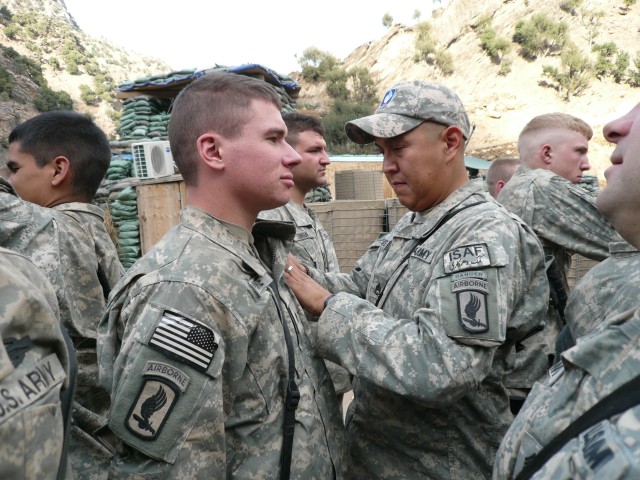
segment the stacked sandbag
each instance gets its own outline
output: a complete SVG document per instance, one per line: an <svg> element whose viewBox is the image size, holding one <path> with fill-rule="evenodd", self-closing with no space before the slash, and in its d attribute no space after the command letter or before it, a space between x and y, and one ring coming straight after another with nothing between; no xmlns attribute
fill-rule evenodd
<svg viewBox="0 0 640 480"><path fill-rule="evenodd" d="M142 140L149 139L164 140L168 139L167 129L169 118L168 110L170 106L170 100L155 98L145 95L142 95L127 99L123 103L123 113L120 119L120 125L118 131L121 140Z"/></svg>
<svg viewBox="0 0 640 480"><path fill-rule="evenodd" d="M115 193L115 197L110 205L110 209L112 220L117 230L117 248L119 257L121 262L125 268L129 268L141 255L140 228L138 216L136 191L132 186L128 186L119 192Z"/></svg>
<svg viewBox="0 0 640 480"><path fill-rule="evenodd" d="M305 203L328 202L332 201L332 196L328 185L323 185L325 186L318 187L309 191L306 195L304 199Z"/></svg>
<svg viewBox="0 0 640 480"><path fill-rule="evenodd" d="M132 177L133 173L133 154L112 154L112 158L105 177L108 180L120 180L126 178Z"/></svg>

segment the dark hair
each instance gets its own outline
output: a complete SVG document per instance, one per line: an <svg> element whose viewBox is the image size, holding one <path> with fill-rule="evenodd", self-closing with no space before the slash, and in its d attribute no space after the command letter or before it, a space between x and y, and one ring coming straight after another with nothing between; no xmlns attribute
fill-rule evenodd
<svg viewBox="0 0 640 480"><path fill-rule="evenodd" d="M70 111L50 111L35 116L15 127L11 132L8 139L10 143L19 142L20 151L32 155L39 167L43 167L57 157L64 156L70 161L71 185L74 192L83 196L87 201L91 201L107 171L111 160L111 151L109 142L105 134L93 121L89 116L78 112Z"/></svg>
<svg viewBox="0 0 640 480"><path fill-rule="evenodd" d="M182 90L173 102L168 130L171 149L173 157L186 185L195 186L197 181L198 154L196 144L197 138L207 131L214 131L227 138L234 138L240 135L251 114L251 104L253 100L262 100L273 103L280 111L281 104L278 94L267 82L243 75L228 73L212 72L199 77Z"/></svg>
<svg viewBox="0 0 640 480"><path fill-rule="evenodd" d="M314 116L297 112L283 114L283 118L288 130L286 141L288 144L295 148L298 141L299 134L306 131L313 131L324 137L326 134L326 129L319 117Z"/></svg>

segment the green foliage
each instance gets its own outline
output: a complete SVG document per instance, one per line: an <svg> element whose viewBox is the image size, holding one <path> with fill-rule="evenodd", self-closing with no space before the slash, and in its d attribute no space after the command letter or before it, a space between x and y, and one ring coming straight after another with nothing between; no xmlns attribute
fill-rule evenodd
<svg viewBox="0 0 640 480"><path fill-rule="evenodd" d="M101 99L89 86L85 84L81 84L79 87L81 100L85 102L88 105L94 106L100 103Z"/></svg>
<svg viewBox="0 0 640 480"><path fill-rule="evenodd" d="M345 123L354 119L373 114L375 109L372 105L340 99L335 101L334 105L331 111L322 119L327 131L325 137L328 146L328 150L333 154L360 153L376 153L373 146L363 148L349 140L345 133L344 128Z"/></svg>
<svg viewBox="0 0 640 480"><path fill-rule="evenodd" d="M388 12L384 14L382 18L382 25L387 28L391 27L393 23L393 18Z"/></svg>
<svg viewBox="0 0 640 480"><path fill-rule="evenodd" d="M499 64L504 56L511 50L511 43L506 37L499 37L493 27L489 26L484 29L480 35L480 39L483 50L487 53L494 63Z"/></svg>
<svg viewBox="0 0 640 480"><path fill-rule="evenodd" d="M424 61L428 61L429 55L434 54L437 50L437 44L436 40L433 36L431 24L427 21L418 23L414 28L415 33L416 31L416 39L414 45L415 51L414 60L415 62Z"/></svg>
<svg viewBox="0 0 640 480"><path fill-rule="evenodd" d="M580 6L582 4L583 0L563 0L560 4L560 8L564 11L571 14L572 15L577 15L577 10Z"/></svg>
<svg viewBox="0 0 640 480"><path fill-rule="evenodd" d="M545 56L561 50L568 41L568 26L564 21L555 22L542 13L536 13L528 20L521 20L516 23L513 41L521 45L521 54L525 59L533 60L540 55Z"/></svg>
<svg viewBox="0 0 640 480"><path fill-rule="evenodd" d="M80 71L78 65L75 61L71 60L65 60L67 72L72 75L79 75Z"/></svg>
<svg viewBox="0 0 640 480"><path fill-rule="evenodd" d="M555 67L547 65L543 67L543 74L549 77L557 83L556 88L564 97L568 101L571 97L580 95L588 87L593 74L593 67L590 62L588 57L583 55L575 44L571 43L563 50L561 57L561 70Z"/></svg>
<svg viewBox="0 0 640 480"><path fill-rule="evenodd" d="M52 57L49 59L49 63L54 70L59 71L61 70L61 66L57 58L56 57Z"/></svg>
<svg viewBox="0 0 640 480"><path fill-rule="evenodd" d="M348 74L345 70L337 66L335 66L332 70L327 73L325 77L326 85L326 90L329 96L333 99L348 99L349 93L347 85Z"/></svg>
<svg viewBox="0 0 640 480"><path fill-rule="evenodd" d="M513 62L513 59L509 58L503 58L500 64L499 75L504 76L508 75L511 71Z"/></svg>
<svg viewBox="0 0 640 480"><path fill-rule="evenodd" d="M416 9L415 9L413 14L412 17L415 20L419 20L421 16L421 14L420 10Z"/></svg>
<svg viewBox="0 0 640 480"><path fill-rule="evenodd" d="M11 23L4 29L4 33L8 38L13 40L17 38L20 31L20 27L16 24L15 23Z"/></svg>
<svg viewBox="0 0 640 480"><path fill-rule="evenodd" d="M485 15L481 15L473 26L474 29L479 31L481 32L488 28L490 28L492 24L492 15L490 14L483 14Z"/></svg>
<svg viewBox="0 0 640 480"><path fill-rule="evenodd" d="M0 66L0 95L5 101L9 99L13 89L14 83L10 72L4 67Z"/></svg>
<svg viewBox="0 0 640 480"><path fill-rule="evenodd" d="M589 45L592 45L595 39L599 34L601 30L602 19L604 18L605 12L601 10L594 10L585 8L580 11L581 21L584 26L586 30L586 37Z"/></svg>
<svg viewBox="0 0 640 480"><path fill-rule="evenodd" d="M351 82L352 90L351 96L352 100L358 103L372 105L376 100L376 94L374 81L370 74L369 70L363 67L354 67L347 73Z"/></svg>
<svg viewBox="0 0 640 480"><path fill-rule="evenodd" d="M331 71L333 67L338 65L338 60L330 53L322 51L316 47L309 47L303 51L302 55L298 61L301 68L302 77L306 80L311 82L315 82L326 77L327 73Z"/></svg>
<svg viewBox="0 0 640 480"><path fill-rule="evenodd" d="M628 9L632 6L636 4L637 0L623 0L624 6Z"/></svg>
<svg viewBox="0 0 640 480"><path fill-rule="evenodd" d="M54 91L46 86L44 86L39 89L37 97L34 100L34 105L40 112L44 112L56 110L71 110L73 107L73 103L69 93L62 91Z"/></svg>
<svg viewBox="0 0 640 480"><path fill-rule="evenodd" d="M594 73L597 78L601 79L607 76L612 70L614 65L613 62L613 57L618 53L618 46L613 42L605 42L607 43L597 44L592 47L592 50L597 53L596 62L594 66Z"/></svg>
<svg viewBox="0 0 640 480"><path fill-rule="evenodd" d="M635 69L629 69L628 72L629 78L629 82L632 86L636 87L640 87L640 53L636 53L636 55L633 62Z"/></svg>
<svg viewBox="0 0 640 480"><path fill-rule="evenodd" d="M622 83L626 78L630 63L630 57L629 53L623 51L619 51L618 55L612 71L612 75L616 83Z"/></svg>
<svg viewBox="0 0 640 480"><path fill-rule="evenodd" d="M0 22L5 25L7 25L12 22L13 18L13 14L11 12L7 7L3 5L4 6L0 6Z"/></svg>
<svg viewBox="0 0 640 480"><path fill-rule="evenodd" d="M442 48L441 50L437 51L435 57L435 63L441 71L445 76L449 76L454 73L453 58L451 54Z"/></svg>
<svg viewBox="0 0 640 480"><path fill-rule="evenodd" d="M42 73L42 66L25 56L20 55L16 50L11 47L2 47L5 56L14 61L16 73L26 76L32 80L36 85L41 86L46 85L46 81Z"/></svg>

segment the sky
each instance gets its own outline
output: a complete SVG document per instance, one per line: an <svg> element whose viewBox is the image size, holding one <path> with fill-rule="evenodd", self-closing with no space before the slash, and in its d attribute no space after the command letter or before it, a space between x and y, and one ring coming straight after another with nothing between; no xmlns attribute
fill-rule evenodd
<svg viewBox="0 0 640 480"><path fill-rule="evenodd" d="M330 53L341 60L362 44L378 39L386 33L381 21L385 13L389 13L396 24L415 25L414 13L417 9L421 14L419 21L428 19L431 11L431 0L414 1L410 0L324 0L313 2L280 2L225 0L204 1L200 0L112 0L101 2L86 0L64 0L68 11L82 30L91 36L102 37L126 49L158 58L174 69L198 68L205 69L216 65L233 66L249 63L257 63L284 75L300 70L296 55L300 57L306 48L313 46Z"/></svg>

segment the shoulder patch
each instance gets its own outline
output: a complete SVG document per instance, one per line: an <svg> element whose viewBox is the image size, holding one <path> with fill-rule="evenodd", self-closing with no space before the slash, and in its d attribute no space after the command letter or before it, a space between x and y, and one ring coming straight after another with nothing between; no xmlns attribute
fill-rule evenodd
<svg viewBox="0 0 640 480"><path fill-rule="evenodd" d="M445 253L443 257L445 273L449 274L459 271L491 266L491 260L489 254L488 248L486 244L476 244L458 247Z"/></svg>
<svg viewBox="0 0 640 480"><path fill-rule="evenodd" d="M154 331L149 341L149 346L161 352L170 357L187 364L202 372L206 371L210 364L218 347L213 330L200 322L169 311L164 311L161 319Z"/></svg>
<svg viewBox="0 0 640 480"><path fill-rule="evenodd" d="M487 294L483 292L469 289L467 290L462 290L456 293L457 299L459 319L461 324L464 329L472 333L483 333L488 331L489 327L487 303Z"/></svg>
<svg viewBox="0 0 640 480"><path fill-rule="evenodd" d="M412 252L411 257L420 259L427 263L431 263L433 256L433 251L425 247L421 246L419 246Z"/></svg>
<svg viewBox="0 0 640 480"><path fill-rule="evenodd" d="M169 416L169 415L179 396L179 392L171 385L160 378L148 378L142 385L125 420L125 424L128 430L137 436L147 440L155 440L159 435Z"/></svg>

